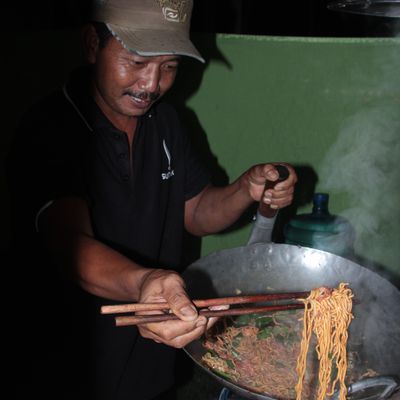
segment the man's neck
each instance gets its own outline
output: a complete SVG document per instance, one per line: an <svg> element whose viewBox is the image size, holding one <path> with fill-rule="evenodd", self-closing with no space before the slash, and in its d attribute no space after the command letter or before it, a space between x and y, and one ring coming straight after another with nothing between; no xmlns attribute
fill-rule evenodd
<svg viewBox="0 0 400 400"><path fill-rule="evenodd" d="M121 114L117 113L109 107L107 103L105 103L101 96L95 94L94 98L97 104L103 113L112 124L114 126L121 131L126 133L128 137L130 144L132 144L134 135L137 127L138 117L132 116L128 116Z"/></svg>

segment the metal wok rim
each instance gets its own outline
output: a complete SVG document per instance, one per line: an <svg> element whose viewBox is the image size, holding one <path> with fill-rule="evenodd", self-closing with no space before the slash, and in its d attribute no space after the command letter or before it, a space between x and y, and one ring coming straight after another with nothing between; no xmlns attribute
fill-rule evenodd
<svg viewBox="0 0 400 400"><path fill-rule="evenodd" d="M321 265L317 265L317 268L322 265L322 273L326 267L341 276L349 271L354 274L353 279L361 279L361 281L366 281L367 289L370 284L382 285L389 294L394 296L396 300L396 305L400 297L400 292L393 284L374 272L357 263L339 256L321 250L293 245L269 243L258 243L227 249L219 250L209 254L191 264L183 274L184 279L188 277L188 273L195 272L199 269L205 268L206 272L217 270L225 270L224 263L229 263L229 260L225 261L226 256L233 257L233 264L243 262L242 257L250 262L250 270L252 267L251 262L257 259L260 254L266 259L261 261L269 264L274 263L274 255L284 256L290 252L304 256L311 255L315 260L319 260ZM237 385L218 375L199 362L199 356L196 360L196 353L192 351L193 345L202 346L199 340L188 345L184 350L193 361L210 376L215 379L224 386L229 388L234 392L246 398L260 400L277 400L277 398L267 394L259 394ZM292 287L286 290L295 291L307 290L307 288L299 287L295 289ZM400 374L398 370L398 365L396 362L395 366L396 376ZM228 295L233 293L231 288L230 292L226 292L220 295ZM396 330L400 327L398 320L395 326ZM212 270L209 266L217 261L216 265L212 265ZM397 304L395 308L400 310ZM190 285L188 285L189 292L190 294ZM267 269L272 265L267 265ZM246 271L249 267L247 264Z"/></svg>

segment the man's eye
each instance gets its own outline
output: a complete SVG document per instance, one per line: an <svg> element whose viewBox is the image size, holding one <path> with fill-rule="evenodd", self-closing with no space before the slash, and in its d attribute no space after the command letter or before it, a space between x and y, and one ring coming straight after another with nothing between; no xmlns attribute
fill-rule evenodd
<svg viewBox="0 0 400 400"><path fill-rule="evenodd" d="M138 59L134 59L130 58L126 60L129 65L134 66L136 67L145 65L145 61Z"/></svg>
<svg viewBox="0 0 400 400"><path fill-rule="evenodd" d="M164 67L165 69L170 70L176 70L178 68L178 64L172 63L170 64L165 64Z"/></svg>

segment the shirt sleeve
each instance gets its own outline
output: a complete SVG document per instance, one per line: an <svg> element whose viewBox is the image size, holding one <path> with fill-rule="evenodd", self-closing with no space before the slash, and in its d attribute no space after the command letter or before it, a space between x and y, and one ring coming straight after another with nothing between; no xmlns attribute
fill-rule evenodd
<svg viewBox="0 0 400 400"><path fill-rule="evenodd" d="M81 165L81 158L78 152L79 147L72 135L68 135L65 131L67 125L63 124L63 115L58 115L60 121L56 123L55 117L36 109L24 115L14 133L7 160L7 176L14 218L29 229L35 229L40 215L53 201L65 197L86 197L85 188Z"/></svg>

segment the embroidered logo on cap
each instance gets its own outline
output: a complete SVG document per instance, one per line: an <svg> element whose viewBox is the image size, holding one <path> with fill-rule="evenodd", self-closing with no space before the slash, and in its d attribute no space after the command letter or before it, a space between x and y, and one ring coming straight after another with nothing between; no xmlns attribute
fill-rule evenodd
<svg viewBox="0 0 400 400"><path fill-rule="evenodd" d="M184 0L157 0L162 10L164 17L167 21L174 22L185 22L187 17L186 6L188 1Z"/></svg>

